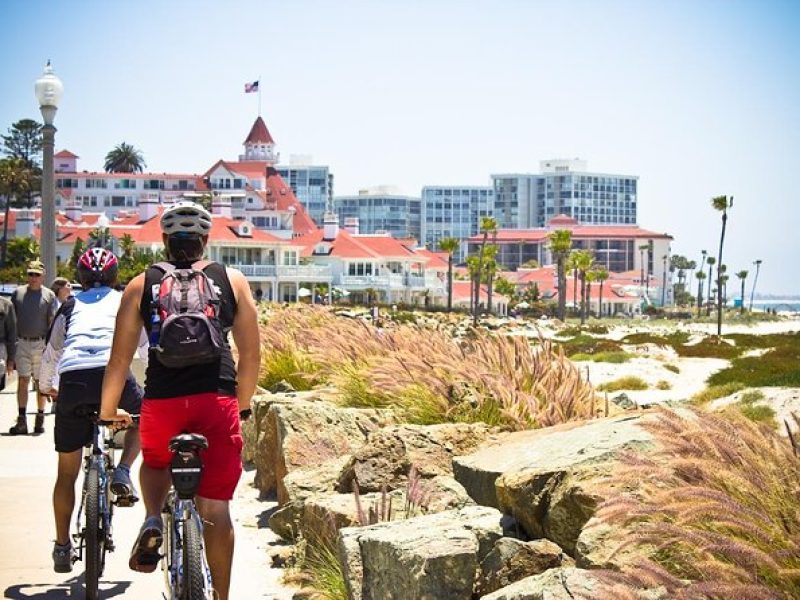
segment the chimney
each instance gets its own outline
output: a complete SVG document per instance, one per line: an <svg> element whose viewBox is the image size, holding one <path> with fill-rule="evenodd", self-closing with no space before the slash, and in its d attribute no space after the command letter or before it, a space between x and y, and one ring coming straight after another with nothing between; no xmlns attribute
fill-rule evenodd
<svg viewBox="0 0 800 600"><path fill-rule="evenodd" d="M82 219L82 201L74 198L66 201L65 212L65 217L74 223L79 223Z"/></svg>
<svg viewBox="0 0 800 600"><path fill-rule="evenodd" d="M157 216L158 214L159 201L156 195L148 194L140 197L138 204L140 222L145 222Z"/></svg>
<svg viewBox="0 0 800 600"><path fill-rule="evenodd" d="M347 217L344 221L344 229L350 233L350 234L357 235L359 234L359 217Z"/></svg>
<svg viewBox="0 0 800 600"><path fill-rule="evenodd" d="M323 240L330 241L335 240L339 232L338 217L335 213L329 212L325 212L323 219Z"/></svg>
<svg viewBox="0 0 800 600"><path fill-rule="evenodd" d="M17 215L15 231L15 237L32 237L34 232L34 214L32 210L18 210Z"/></svg>
<svg viewBox="0 0 800 600"><path fill-rule="evenodd" d="M231 203L231 197L215 193L212 199L211 209L212 214L222 216L228 218L232 218Z"/></svg>

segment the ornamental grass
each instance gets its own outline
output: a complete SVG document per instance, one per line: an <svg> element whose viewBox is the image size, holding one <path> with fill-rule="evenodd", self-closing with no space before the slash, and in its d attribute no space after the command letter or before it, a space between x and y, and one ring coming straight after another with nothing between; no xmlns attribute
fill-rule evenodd
<svg viewBox="0 0 800 600"><path fill-rule="evenodd" d="M326 385L334 387L342 405L394 409L412 423L426 424L481 421L511 430L548 426L567 421L593 418L605 410L604 402L596 397L593 388L561 350L542 339L532 346L526 338L501 336L482 330L473 330L462 339L455 339L448 330L405 324L380 329L362 319L339 317L324 307L292 306L274 310L262 328L263 361L260 382L266 388L278 378L303 380L299 389ZM297 365L296 371L287 374L286 365Z"/></svg>
<svg viewBox="0 0 800 600"><path fill-rule="evenodd" d="M598 510L599 519L618 529L622 542L617 550L636 557L622 561L621 571L599 571L599 575L607 587L606 593L594 597L613 598L644 598L646 589L662 588L666 599L787 599L800 597L800 459L797 455L795 437L783 438L767 425L754 423L739 414L718 415L701 412L680 414L661 409L655 421L643 425L652 433L660 448L647 456L629 454L612 480L610 489L628 490L611 497Z"/></svg>

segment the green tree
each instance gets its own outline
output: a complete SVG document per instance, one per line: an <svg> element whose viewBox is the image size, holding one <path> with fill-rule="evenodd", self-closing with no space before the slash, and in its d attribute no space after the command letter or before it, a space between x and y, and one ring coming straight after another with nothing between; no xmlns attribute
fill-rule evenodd
<svg viewBox="0 0 800 600"><path fill-rule="evenodd" d="M109 229L110 228L98 226L89 232L87 244L88 247L99 247L111 249L113 245L113 239Z"/></svg>
<svg viewBox="0 0 800 600"><path fill-rule="evenodd" d="M133 146L124 142L116 146L106 155L105 160L104 168L106 172L115 173L131 173L142 172L146 165L142 153Z"/></svg>
<svg viewBox="0 0 800 600"><path fill-rule="evenodd" d="M477 272L474 284L476 286L475 297L476 295L475 309L473 316L473 324L477 325L480 309L480 285L483 273L484 256L489 234L497 231L497 221L492 217L481 217L480 231L483 235L480 247L478 258Z"/></svg>
<svg viewBox="0 0 800 600"><path fill-rule="evenodd" d="M540 268L540 265L538 261L534 259L531 259L521 264L519 268L524 269L536 269Z"/></svg>
<svg viewBox="0 0 800 600"><path fill-rule="evenodd" d="M721 213L721 229L719 249L717 263L720 267L722 265L724 240L728 216L728 209L732 208L733 204L733 196L730 197L723 195L711 198L711 204L714 209ZM723 291L721 282L717 282L717 335L721 337L722 325L722 315ZM718 278L721 278L720 272L718 266Z"/></svg>
<svg viewBox="0 0 800 600"><path fill-rule="evenodd" d="M708 256L706 260L707 264L709 265L708 280L709 281L708 288L707 309L706 316L710 316L712 291L713 271L713 267L716 263L716 259L712 256Z"/></svg>
<svg viewBox="0 0 800 600"><path fill-rule="evenodd" d="M753 264L756 266L756 270L753 283L751 290L749 306L749 311L752 312L754 296L755 291L759 273L760 271L760 267L763 261L761 259L757 259Z"/></svg>
<svg viewBox="0 0 800 600"><path fill-rule="evenodd" d="M6 253L8 234L8 227L11 205L19 206L20 198L31 189L33 176L31 168L24 159L16 157L0 159L0 196L5 197L4 208L5 213L3 227L2 250L0 254L0 264L6 266Z"/></svg>
<svg viewBox="0 0 800 600"><path fill-rule="evenodd" d="M494 284L495 290L500 294L507 297L507 298L512 299L516 296L516 286L512 282L507 279L503 277L497 277Z"/></svg>
<svg viewBox="0 0 800 600"><path fill-rule="evenodd" d="M740 313L744 314L745 306L745 301L744 297L745 291L745 281L748 275L748 270L741 270L734 275L741 280L741 300Z"/></svg>
<svg viewBox="0 0 800 600"><path fill-rule="evenodd" d="M500 269L496 257L499 251L499 247L496 245L491 245L486 248L487 257L486 255L482 276L487 286L487 311L490 315L492 312L492 302L496 272Z"/></svg>
<svg viewBox="0 0 800 600"><path fill-rule="evenodd" d="M704 285L703 282L706 278L705 272L701 269L694 274L698 282L697 301L697 316L700 317L701 315L702 305L704 296L703 289Z"/></svg>
<svg viewBox="0 0 800 600"><path fill-rule="evenodd" d="M447 310L448 312L452 311L453 285L453 269L454 255L458 250L460 243L459 239L452 237L444 238L439 241L439 248L448 254L448 264L447 287L447 291L448 295L447 300Z"/></svg>
<svg viewBox="0 0 800 600"><path fill-rule="evenodd" d="M470 284L470 313L474 315L477 312L479 303L479 283L476 287L476 282L479 282L480 267L478 256L467 256L466 263Z"/></svg>
<svg viewBox="0 0 800 600"><path fill-rule="evenodd" d="M581 283L581 293L580 312L581 326L585 323L587 311L587 274L591 268L594 260L591 252L587 250L579 250L573 252L576 269L578 273L578 277Z"/></svg>
<svg viewBox="0 0 800 600"><path fill-rule="evenodd" d="M86 251L87 247L83 239L77 238L74 243L72 248L69 266L71 269L70 279L74 281L78 281L77 272L77 262L81 255Z"/></svg>
<svg viewBox="0 0 800 600"><path fill-rule="evenodd" d="M24 160L29 168L34 169L40 167L39 156L42 150L43 140L42 125L36 121L31 119L23 119L14 123L9 129L8 134L2 136L4 152L10 157L17 158Z"/></svg>
<svg viewBox="0 0 800 600"><path fill-rule="evenodd" d="M571 230L561 229L552 231L548 236L550 250L557 266L558 296L558 318L563 321L565 316L566 298L566 261L572 247Z"/></svg>
<svg viewBox="0 0 800 600"><path fill-rule="evenodd" d="M600 286L599 291L599 295L598 318L602 318L602 309L603 295L604 283L609 277L609 273L607 269L603 266L596 266L594 270L594 279L599 282Z"/></svg>

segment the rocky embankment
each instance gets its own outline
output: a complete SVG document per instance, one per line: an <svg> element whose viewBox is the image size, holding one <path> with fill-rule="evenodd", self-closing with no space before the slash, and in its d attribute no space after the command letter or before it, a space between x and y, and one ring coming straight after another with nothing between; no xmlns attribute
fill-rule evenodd
<svg viewBox="0 0 800 600"><path fill-rule="evenodd" d="M277 495L280 508L270 517L269 526L284 539L333 547L343 573L349 599L358 600L524 599L596 597L593 570L627 559L624 553L614 555L613 532L591 518L609 490L606 481L624 451L645 452L654 446L650 436L639 426L649 413L633 412L582 423L570 423L545 429L503 433L478 424L408 425L395 422L389 411L340 408L325 399L324 391L260 395L254 402L254 419L247 425L245 455L257 468L255 483L263 495Z"/></svg>

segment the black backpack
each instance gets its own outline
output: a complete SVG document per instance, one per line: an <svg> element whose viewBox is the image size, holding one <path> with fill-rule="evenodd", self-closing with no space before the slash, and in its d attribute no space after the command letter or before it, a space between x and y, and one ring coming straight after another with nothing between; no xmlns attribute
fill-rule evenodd
<svg viewBox="0 0 800 600"><path fill-rule="evenodd" d="M202 269L209 265L208 261L195 262L190 268L177 268L171 263L163 262L152 265L163 272L160 283L152 289L150 345L156 358L166 367L179 368L214 362L220 357L225 346L225 334L219 318L220 301L216 288Z"/></svg>

